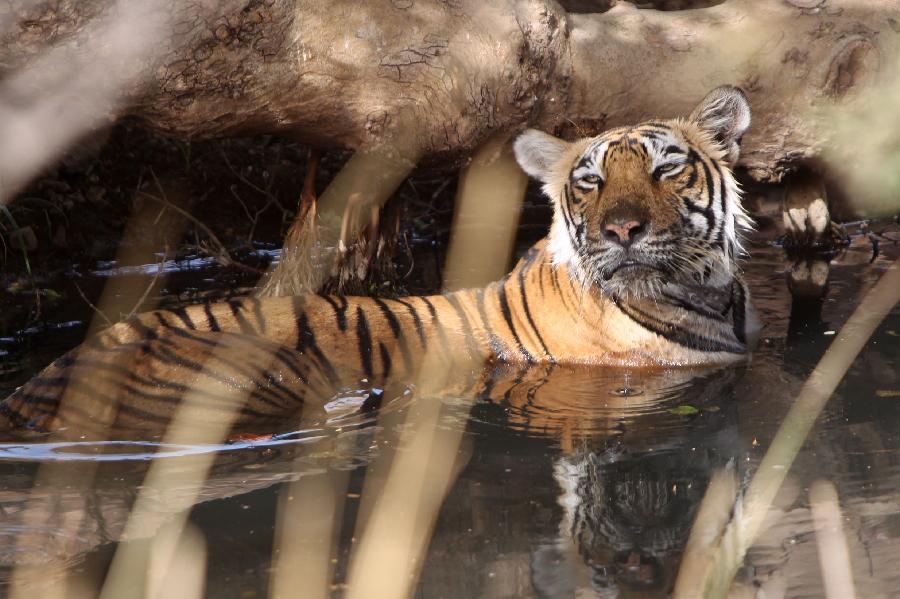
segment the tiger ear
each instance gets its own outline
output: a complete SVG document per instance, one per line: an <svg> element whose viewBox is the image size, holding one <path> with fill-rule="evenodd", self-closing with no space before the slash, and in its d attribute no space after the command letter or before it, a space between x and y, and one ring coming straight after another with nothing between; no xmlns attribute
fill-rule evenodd
<svg viewBox="0 0 900 599"><path fill-rule="evenodd" d="M741 138L751 124L751 110L746 96L742 90L734 86L726 85L712 90L699 104L690 115L689 119L694 122L702 129L710 133L712 137L722 145L726 151L725 159L732 164L736 162L739 155Z"/></svg>
<svg viewBox="0 0 900 599"><path fill-rule="evenodd" d="M519 165L528 175L544 183L548 182L552 175L552 171L562 157L570 143L535 129L528 129L518 136L513 145L514 152Z"/></svg>

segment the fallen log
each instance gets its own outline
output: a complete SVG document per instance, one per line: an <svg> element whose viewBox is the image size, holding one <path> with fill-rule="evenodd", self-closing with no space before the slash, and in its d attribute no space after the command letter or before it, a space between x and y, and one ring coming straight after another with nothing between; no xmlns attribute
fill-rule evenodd
<svg viewBox="0 0 900 599"><path fill-rule="evenodd" d="M168 135L188 139L267 133L289 135L315 146L349 148L366 152L364 172L388 172L375 193L366 191L366 181L344 179L340 188L380 204L416 163L424 159L461 163L485 140L530 126L582 135L651 116L664 117L684 113L713 86L730 82L746 90L754 110L754 125L744 140L740 164L756 180L779 180L792 165L817 155L826 141L816 109L830 107L887 76L889 61L900 54L900 5L894 0L730 0L704 9L670 12L639 9L623 1L599 14L569 14L553 0L222 0L218 2L97 0L57 3L10 0L0 11L0 132L0 177L6 199L81 134L127 114Z"/></svg>
<svg viewBox="0 0 900 599"><path fill-rule="evenodd" d="M649 115L664 117L682 113L715 84L728 83L743 86L754 108L754 126L745 141L741 161L757 179L779 178L785 165L818 151L811 106L829 104L875 79L882 65L900 49L900 6L892 0L732 0L701 10L666 12L638 9L623 1L601 14L568 14L553 0L432 0L222 0L216 3L162 0L143 4L142 11L161 11L152 47L131 58L108 106L96 106L105 122L127 113L170 135L189 139L255 133L287 133L313 144L359 149L390 143L415 155L465 155L495 131L530 126L555 128L571 120L585 131L631 122ZM57 3L13 0L2 19L3 43L0 47L3 82L0 104L8 111L14 102L22 111L23 96L38 95L47 72L70 80L109 61L102 51L111 45L87 43L106 31L93 25L124 15L134 3L103 0ZM65 49L63 60L40 65L48 46ZM4 150L16 142L4 138Z"/></svg>

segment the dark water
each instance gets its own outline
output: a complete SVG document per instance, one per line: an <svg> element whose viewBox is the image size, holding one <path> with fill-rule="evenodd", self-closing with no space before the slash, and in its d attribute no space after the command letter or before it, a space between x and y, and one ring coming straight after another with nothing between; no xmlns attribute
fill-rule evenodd
<svg viewBox="0 0 900 599"><path fill-rule="evenodd" d="M385 481L389 459L403 454L416 430L406 419L426 402L440 402L438 437L462 436L448 491L438 513L416 591L418 597L663 597L670 591L697 510L713 472L730 467L742 485L749 481L800 386L861 298L900 251L887 243L874 261L863 237L832 264L827 298L792 307L784 275L790 267L779 249L758 238L745 269L765 328L757 351L748 365L711 371L563 368L494 372L494 400L461 397L425 397L395 389L387 390L380 412L361 414L356 410L367 392L345 391L333 403L329 423L277 439L207 446L122 443L0 444L0 594L32 597L66 579L65 596L95 597L117 548L150 546L181 500L187 497L188 519L206 542L205 597L265 597L280 568L273 559L279 513L290 495L323 485L342 499L328 560L335 594L345 592L349 558L359 540L358 526L369 510L365 491ZM836 485L858 597L900 596L900 374L900 309L895 308L873 336L820 416L788 476L764 533L749 552L738 578L775 596L818 597L824 594L809 501L809 485L822 478ZM148 467L166 461L174 479L205 456L214 456L208 476L192 497L189 483L147 500L142 524L125 544L119 542ZM293 540L311 547L323 546L321 533L293 529ZM397 529L416 514L399 511ZM323 505L308 506L314 518Z"/></svg>

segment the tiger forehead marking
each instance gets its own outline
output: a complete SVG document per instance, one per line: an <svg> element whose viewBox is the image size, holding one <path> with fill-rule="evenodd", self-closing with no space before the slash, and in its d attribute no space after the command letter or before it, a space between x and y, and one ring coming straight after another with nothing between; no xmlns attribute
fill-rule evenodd
<svg viewBox="0 0 900 599"><path fill-rule="evenodd" d="M688 156L685 142L672 131L661 126L646 125L637 127L613 129L595 138L578 159L572 169L571 178L577 180L593 174L605 179L604 162L609 155L620 156L627 153L643 160L650 173L661 165L670 163L677 164L684 163Z"/></svg>

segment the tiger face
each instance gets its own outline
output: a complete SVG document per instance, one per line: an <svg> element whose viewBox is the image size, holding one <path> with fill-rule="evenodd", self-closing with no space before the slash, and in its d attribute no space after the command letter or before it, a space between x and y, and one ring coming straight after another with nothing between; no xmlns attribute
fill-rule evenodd
<svg viewBox="0 0 900 599"><path fill-rule="evenodd" d="M719 287L729 284L735 272L741 231L751 224L740 204L739 190L730 168L738 157L740 139L750 124L750 108L742 91L730 86L714 89L687 118L645 122L635 126L615 128L594 137L569 143L533 129L524 132L513 145L521 167L543 183L543 190L554 202L554 217L548 244L555 264L564 264L583 286L595 285L608 295L624 299L657 297L668 284Z"/></svg>

